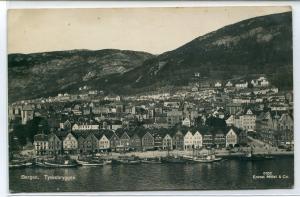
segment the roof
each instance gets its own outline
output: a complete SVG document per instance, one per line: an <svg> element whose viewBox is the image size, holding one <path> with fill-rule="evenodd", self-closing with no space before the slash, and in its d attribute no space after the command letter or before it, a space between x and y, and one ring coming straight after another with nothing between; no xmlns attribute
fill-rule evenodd
<svg viewBox="0 0 300 197"><path fill-rule="evenodd" d="M48 141L48 136L45 134L36 134L34 137L34 141Z"/></svg>
<svg viewBox="0 0 300 197"><path fill-rule="evenodd" d="M33 109L31 105L26 105L24 106L23 106L22 110L25 111L32 111Z"/></svg>

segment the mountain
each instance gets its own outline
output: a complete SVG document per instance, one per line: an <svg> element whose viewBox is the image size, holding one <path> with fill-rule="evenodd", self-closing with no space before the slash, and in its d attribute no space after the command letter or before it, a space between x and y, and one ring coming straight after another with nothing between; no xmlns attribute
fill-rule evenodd
<svg viewBox="0 0 300 197"><path fill-rule="evenodd" d="M30 54L12 54L8 55L8 78L9 102L21 99L35 98L41 96L47 96L74 89L78 89L81 85L101 78L108 75L119 74L125 73L142 65L146 59L153 57L153 55L144 52L126 51L111 49L107 49L103 50L94 51L86 50L76 50L38 53Z"/></svg>
<svg viewBox="0 0 300 197"><path fill-rule="evenodd" d="M188 84L195 72L199 72L202 76L212 80L217 79L230 79L234 76L247 76L253 74L265 74L270 78L272 83L282 89L292 89L293 80L293 65L292 32L292 12L275 14L248 19L231 25L226 26L218 30L199 37L184 45L172 51L167 52L145 61L144 65L126 73L122 77L122 82L127 81L128 90L136 89L151 90L160 87L171 87ZM122 90L127 91L123 87Z"/></svg>
<svg viewBox="0 0 300 197"><path fill-rule="evenodd" d="M282 89L292 89L293 80L292 17L292 12L275 14L248 19L219 29L215 31L199 37L174 50L156 56L142 52L111 50L90 51L84 50L66 51L31 54L12 54L8 56L9 101L28 98L53 95L60 92L77 90L81 85L88 85L95 89L104 90L109 93L130 94L172 88L188 84L196 72L210 80L227 80L239 75L245 77L255 74L266 74L274 85Z"/></svg>

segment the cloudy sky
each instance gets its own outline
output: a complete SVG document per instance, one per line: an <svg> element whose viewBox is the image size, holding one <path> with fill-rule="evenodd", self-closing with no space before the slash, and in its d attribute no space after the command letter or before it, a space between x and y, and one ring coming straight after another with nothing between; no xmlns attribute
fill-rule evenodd
<svg viewBox="0 0 300 197"><path fill-rule="evenodd" d="M151 8L119 9L30 9L9 10L8 14L8 53L28 53L76 49L89 49L96 50L109 48L144 51L157 54L174 49L197 37L218 29L226 25L234 23L252 17L290 11L290 7L223 7L203 8Z"/></svg>

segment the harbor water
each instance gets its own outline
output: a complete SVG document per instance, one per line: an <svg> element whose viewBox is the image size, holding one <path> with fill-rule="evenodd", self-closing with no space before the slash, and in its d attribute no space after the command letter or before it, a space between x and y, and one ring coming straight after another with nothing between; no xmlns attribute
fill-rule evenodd
<svg viewBox="0 0 300 197"><path fill-rule="evenodd" d="M227 190L250 189L275 189L292 188L294 183L294 158L291 156L281 156L271 160L251 161L243 161L236 159L224 160L219 162L211 163L179 164L164 163L158 164L147 164L125 165L125 164L90 167L86 166L71 168L51 168L51 169L35 167L15 169L9 169L9 188L12 193L19 192L89 192L112 191L122 191L177 190Z"/></svg>

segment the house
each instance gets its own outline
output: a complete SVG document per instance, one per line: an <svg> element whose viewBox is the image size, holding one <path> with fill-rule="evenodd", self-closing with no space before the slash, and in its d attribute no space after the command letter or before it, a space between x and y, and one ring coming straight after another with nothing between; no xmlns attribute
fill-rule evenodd
<svg viewBox="0 0 300 197"><path fill-rule="evenodd" d="M237 132L238 138L238 144L241 145L247 145L248 142L247 133L245 130L239 130L239 132Z"/></svg>
<svg viewBox="0 0 300 197"><path fill-rule="evenodd" d="M207 131L208 132L205 132L201 135L203 135L203 143L202 143L204 147L209 148L211 148L213 145L213 134L211 132Z"/></svg>
<svg viewBox="0 0 300 197"><path fill-rule="evenodd" d="M230 103L225 106L225 110L231 114L235 114L242 109L242 105L238 103Z"/></svg>
<svg viewBox="0 0 300 197"><path fill-rule="evenodd" d="M89 154L91 154L97 152L98 148L98 140L93 133L89 133L85 139L84 144L85 142L85 151L83 151Z"/></svg>
<svg viewBox="0 0 300 197"><path fill-rule="evenodd" d="M21 115L22 123L23 125L27 124L28 121L33 119L34 115L34 111L31 105L26 105L22 107L21 111Z"/></svg>
<svg viewBox="0 0 300 197"><path fill-rule="evenodd" d="M283 113L278 121L278 125L280 130L289 130L293 131L293 127L294 123L293 119L291 115L287 113Z"/></svg>
<svg viewBox="0 0 300 197"><path fill-rule="evenodd" d="M195 149L200 149L203 145L203 141L201 133L199 131L195 131L193 135L193 145Z"/></svg>
<svg viewBox="0 0 300 197"><path fill-rule="evenodd" d="M233 115L229 116L226 120L226 124L229 126L235 126L235 127L243 129L247 131L255 131L256 129L256 115L251 111L253 110L249 109L245 112L247 113L237 114L239 115Z"/></svg>
<svg viewBox="0 0 300 197"><path fill-rule="evenodd" d="M191 127L192 123L191 125L191 120L189 118L185 118L182 122L183 127L184 126Z"/></svg>
<svg viewBox="0 0 300 197"><path fill-rule="evenodd" d="M36 155L44 155L48 153L48 136L45 134L36 134L34 137L34 143L33 143Z"/></svg>
<svg viewBox="0 0 300 197"><path fill-rule="evenodd" d="M162 146L163 150L172 150L173 149L172 142L172 136L171 138L170 134L166 134L163 139L163 142Z"/></svg>
<svg viewBox="0 0 300 197"><path fill-rule="evenodd" d="M78 148L78 152L81 154L85 153L85 136L83 135L79 135L77 136Z"/></svg>
<svg viewBox="0 0 300 197"><path fill-rule="evenodd" d="M134 134L130 136L130 147L134 150L138 151L142 150L142 142L140 136L136 133L134 133Z"/></svg>
<svg viewBox="0 0 300 197"><path fill-rule="evenodd" d="M99 125L93 125L85 124L81 125L75 124L72 126L72 131L83 130L81 131L90 130L99 130Z"/></svg>
<svg viewBox="0 0 300 197"><path fill-rule="evenodd" d="M108 138L110 142L110 148L112 151L116 151L119 146L120 148L120 140L118 136L117 136L115 132L111 131L107 131L105 134Z"/></svg>
<svg viewBox="0 0 300 197"><path fill-rule="evenodd" d="M98 142L98 147L99 151L108 151L110 148L110 141L105 134L101 134L100 136L99 134L100 138Z"/></svg>
<svg viewBox="0 0 300 197"><path fill-rule="evenodd" d="M64 139L63 142L63 147L64 153L69 154L73 154L77 153L78 147L78 142L75 136L74 136L70 131Z"/></svg>
<svg viewBox="0 0 300 197"><path fill-rule="evenodd" d="M184 146L184 136L182 132L180 131L178 131L173 135L172 140L173 144L171 145L173 145L173 149L182 150L183 150Z"/></svg>
<svg viewBox="0 0 300 197"><path fill-rule="evenodd" d="M55 155L62 154L62 142L59 138L55 133L50 133L48 136L48 151L49 149L48 153L51 155Z"/></svg>
<svg viewBox="0 0 300 197"><path fill-rule="evenodd" d="M252 111L251 109L248 109L245 114L244 113L241 117L240 115L241 123L241 128L246 130L249 131L255 131L256 129L256 116Z"/></svg>
<svg viewBox="0 0 300 197"><path fill-rule="evenodd" d="M123 149L124 151L129 150L130 144L130 137L126 131L122 133L120 139L120 145Z"/></svg>
<svg viewBox="0 0 300 197"><path fill-rule="evenodd" d="M235 84L235 87L238 89L243 89L248 87L248 82L246 81L241 80L240 82L239 80L239 82Z"/></svg>
<svg viewBox="0 0 300 197"><path fill-rule="evenodd" d="M150 134L151 133L147 131L143 136L141 140L142 142L142 148L145 152L145 150L150 150L154 149L154 137Z"/></svg>
<svg viewBox="0 0 300 197"><path fill-rule="evenodd" d="M191 131L188 131L184 136L184 150L193 150L194 146L193 145L193 135Z"/></svg>
<svg viewBox="0 0 300 197"><path fill-rule="evenodd" d="M153 134L154 140L154 148L157 150L161 150L162 149L163 139L161 135L162 134L156 133Z"/></svg>
<svg viewBox="0 0 300 197"><path fill-rule="evenodd" d="M217 88L218 88L222 87L222 83L218 81L219 82L216 82L214 86Z"/></svg>
<svg viewBox="0 0 300 197"><path fill-rule="evenodd" d="M227 133L226 136L226 147L230 147L228 146L234 147L238 142L238 137L235 131L231 128Z"/></svg>
<svg viewBox="0 0 300 197"><path fill-rule="evenodd" d="M234 85L229 81L224 85L227 87L232 87Z"/></svg>
<svg viewBox="0 0 300 197"><path fill-rule="evenodd" d="M218 148L222 148L226 146L226 138L224 132L220 130L219 130L215 132L214 139L214 143L217 149Z"/></svg>

